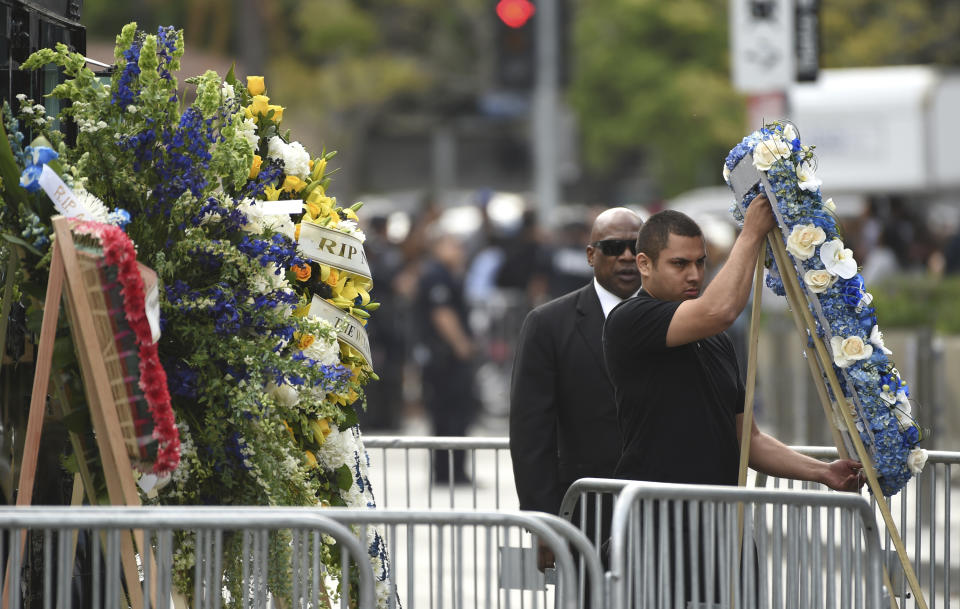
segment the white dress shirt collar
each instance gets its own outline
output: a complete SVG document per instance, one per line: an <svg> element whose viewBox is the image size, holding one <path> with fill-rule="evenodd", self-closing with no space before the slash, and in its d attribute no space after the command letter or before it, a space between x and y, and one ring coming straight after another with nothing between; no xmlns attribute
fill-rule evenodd
<svg viewBox="0 0 960 609"><path fill-rule="evenodd" d="M603 311L604 317L606 318L611 310L624 300L601 286L594 276L593 283ZM636 292L630 296L635 296L639 290Z"/></svg>

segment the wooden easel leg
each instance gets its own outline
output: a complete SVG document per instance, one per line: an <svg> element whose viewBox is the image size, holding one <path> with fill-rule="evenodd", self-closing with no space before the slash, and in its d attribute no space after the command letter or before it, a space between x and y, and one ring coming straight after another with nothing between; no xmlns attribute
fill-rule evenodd
<svg viewBox="0 0 960 609"><path fill-rule="evenodd" d="M832 365L832 359L822 339L816 332L816 323L804 299L799 302L791 302L791 306L802 313L806 325L810 332L814 346L821 363L854 447L889 534L895 547L906 577L913 593L916 605L921 609L928 609L914 569L910 561L886 500L882 493L873 463L862 442L840 384ZM785 287L790 284L789 299L791 293L795 296L802 294L796 274L790 271L795 268L789 259L782 240L778 238L770 239L778 268L791 270L781 274ZM892 606L897 604L891 594ZM885 574L885 581L889 583L889 576Z"/></svg>
<svg viewBox="0 0 960 609"><path fill-rule="evenodd" d="M763 285L762 283L764 266L763 254L762 252L757 262L754 282L748 350L748 359L746 375L744 411L741 434L741 442L738 485L742 487L746 485L747 471L749 463L750 440L752 427L757 370L757 354L759 339L759 332L762 292Z"/></svg>
<svg viewBox="0 0 960 609"><path fill-rule="evenodd" d="M18 485L16 506L24 506L31 504L38 459L39 446L46 403L47 392L64 278L63 258L59 248L54 244L51 260L50 273L44 305L44 313L38 345L33 384ZM10 567L8 564L4 579L3 609L9 607L8 589L11 578ZM26 539L26 532L21 530L20 554L22 557Z"/></svg>
<svg viewBox="0 0 960 609"><path fill-rule="evenodd" d="M763 285L764 255L761 250L757 263L753 284L753 295L748 346L748 359L746 375L744 412L742 420L738 486L745 487L746 485L752 427L757 370L757 357L759 338L759 330ZM744 519L744 506L741 502L737 507L738 537L738 562L742 556ZM736 606L735 599L736 581L731 581L731 607Z"/></svg>

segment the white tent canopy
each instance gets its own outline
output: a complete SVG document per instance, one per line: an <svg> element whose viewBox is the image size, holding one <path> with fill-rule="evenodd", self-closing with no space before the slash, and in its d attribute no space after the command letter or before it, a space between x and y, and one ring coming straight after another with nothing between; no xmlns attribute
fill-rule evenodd
<svg viewBox="0 0 960 609"><path fill-rule="evenodd" d="M833 192L940 192L960 189L960 149L956 146L960 138L960 73L944 71L928 66L896 66L892 67L821 70L818 82L794 85L788 92L789 118L797 125L803 142L815 145L819 162L818 175Z"/></svg>

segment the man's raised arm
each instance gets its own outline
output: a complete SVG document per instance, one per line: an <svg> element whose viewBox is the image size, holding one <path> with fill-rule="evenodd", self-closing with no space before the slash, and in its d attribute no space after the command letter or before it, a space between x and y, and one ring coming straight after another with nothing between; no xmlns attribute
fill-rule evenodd
<svg viewBox="0 0 960 609"><path fill-rule="evenodd" d="M767 233L774 228L775 222L768 199L762 194L755 198L747 208L743 230L737 238L726 262L700 297L682 302L674 314L666 335L666 346L673 347L689 343L718 334L730 326L745 307L750 293L756 263Z"/></svg>

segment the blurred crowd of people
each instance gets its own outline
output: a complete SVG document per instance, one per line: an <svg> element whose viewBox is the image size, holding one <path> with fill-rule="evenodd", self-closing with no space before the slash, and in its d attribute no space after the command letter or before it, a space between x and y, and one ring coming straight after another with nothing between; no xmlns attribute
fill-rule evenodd
<svg viewBox="0 0 960 609"><path fill-rule="evenodd" d="M374 298L383 304L367 325L376 370L381 380L367 387L367 410L360 415L366 432L385 433L401 430L410 417L425 416L435 435L463 435L480 414L504 418L508 408L508 389L516 339L526 313L533 307L585 285L593 276L584 254L593 220L605 207L565 206L547 230L528 205L521 208L509 222L496 221L489 212L490 193L478 193L471 203L480 219L472 224L443 218L450 209L427 197L400 234L390 228L390 212L366 215L366 252L374 278ZM900 273L945 274L960 272L960 207L914 205L900 197L877 197L866 200L861 212L841 218L868 286ZM736 234L732 222L719 215L711 219L697 218L704 230L709 252L708 278L722 263ZM463 476L459 461L449 473L447 463L436 464L438 478ZM643 218L660 206L637 208Z"/></svg>
<svg viewBox="0 0 960 609"><path fill-rule="evenodd" d="M406 418L420 414L427 416L436 435L463 435L479 414L507 415L507 390L515 340L526 313L535 306L586 284L593 275L584 253L593 219L604 208L572 207L565 209L563 222L547 232L530 209L520 210L510 222L496 222L487 211L489 196L482 193L474 202L481 221L472 230L443 220L445 209L428 199L409 224L409 230L400 237L389 230L389 214L372 214L366 218L366 253L374 279L373 297L382 304L367 326L376 370L381 380L367 387L367 409L360 415L364 430L385 432L402 429Z"/></svg>

